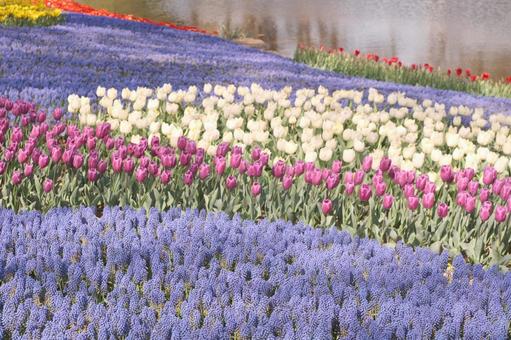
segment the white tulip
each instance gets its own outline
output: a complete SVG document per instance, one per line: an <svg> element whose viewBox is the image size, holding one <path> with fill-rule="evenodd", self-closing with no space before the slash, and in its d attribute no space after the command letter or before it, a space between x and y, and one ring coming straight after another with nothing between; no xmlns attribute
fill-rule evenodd
<svg viewBox="0 0 511 340"><path fill-rule="evenodd" d="M108 98L112 100L116 98L118 93L117 94L117 90L115 88L112 88L108 89L106 94Z"/></svg>
<svg viewBox="0 0 511 340"><path fill-rule="evenodd" d="M126 135L130 133L131 133L132 129L132 124L130 123L126 120L122 120L120 123L119 129L121 133Z"/></svg>
<svg viewBox="0 0 511 340"><path fill-rule="evenodd" d="M354 150L352 149L344 149L343 152L342 157L344 162L349 163L351 164L355 159L356 158L356 154Z"/></svg>
<svg viewBox="0 0 511 340"><path fill-rule="evenodd" d="M139 144L142 138L142 136L141 136L137 134L138 135L135 135L131 136L130 142L134 144Z"/></svg>
<svg viewBox="0 0 511 340"><path fill-rule="evenodd" d="M313 151L305 154L304 161L307 162L315 162L317 158L317 153Z"/></svg>
<svg viewBox="0 0 511 340"><path fill-rule="evenodd" d="M106 89L104 87L98 86L96 92L97 97L104 97L106 93Z"/></svg>
<svg viewBox="0 0 511 340"><path fill-rule="evenodd" d="M321 148L319 154L319 159L325 162L327 162L331 160L333 153L331 149L329 148L323 147L325 148Z"/></svg>
<svg viewBox="0 0 511 340"><path fill-rule="evenodd" d="M298 148L298 144L295 143L291 141L287 141L289 142L286 142L284 151L289 155L295 154Z"/></svg>
<svg viewBox="0 0 511 340"><path fill-rule="evenodd" d="M494 165L494 167L499 174L501 174L505 172L509 161L507 157L501 156L500 156L497 160Z"/></svg>
<svg viewBox="0 0 511 340"><path fill-rule="evenodd" d="M365 143L358 139L355 139L353 142L353 146L354 150L360 153L364 151L365 149Z"/></svg>

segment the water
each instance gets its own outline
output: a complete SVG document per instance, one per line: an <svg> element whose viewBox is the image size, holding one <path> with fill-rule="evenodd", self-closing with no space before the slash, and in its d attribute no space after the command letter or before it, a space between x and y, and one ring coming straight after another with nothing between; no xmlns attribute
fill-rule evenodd
<svg viewBox="0 0 511 340"><path fill-rule="evenodd" d="M197 26L209 30L218 30L222 25L231 29L241 28L249 37L260 38L266 42L270 49L291 58L299 42L308 46L342 47L351 51L356 49L389 57L397 56L408 64L428 63L445 69L459 67L469 68L474 72L490 72L494 78L511 75L511 0L299 0L113 0L85 0L81 2L95 7L165 21Z"/></svg>

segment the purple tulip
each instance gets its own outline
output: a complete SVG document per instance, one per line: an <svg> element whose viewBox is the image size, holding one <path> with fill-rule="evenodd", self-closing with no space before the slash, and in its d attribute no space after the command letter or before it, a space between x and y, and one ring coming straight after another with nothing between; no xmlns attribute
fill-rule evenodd
<svg viewBox="0 0 511 340"><path fill-rule="evenodd" d="M415 196L411 196L407 197L407 203L408 209L412 210L413 211L417 209L419 205L419 199Z"/></svg>
<svg viewBox="0 0 511 340"><path fill-rule="evenodd" d="M483 175L483 182L485 185L489 185L493 183L496 180L497 176L497 172L494 167L488 166L484 168Z"/></svg>
<svg viewBox="0 0 511 340"><path fill-rule="evenodd" d="M371 186L367 184L362 184L359 190L359 197L361 201L366 202L371 198L372 192Z"/></svg>
<svg viewBox="0 0 511 340"><path fill-rule="evenodd" d="M487 202L491 194L490 190L486 188L482 188L484 189L481 189L479 197L481 202Z"/></svg>
<svg viewBox="0 0 511 340"><path fill-rule="evenodd" d="M244 159L242 159L238 168L239 173L242 174L243 174L248 171L249 166L247 161ZM256 164L254 164L255 174L256 176L260 176L260 170L259 172ZM256 161L256 163L259 163L259 161Z"/></svg>
<svg viewBox="0 0 511 340"><path fill-rule="evenodd" d="M440 203L437 208L437 214L439 217L443 219L444 218L448 215L449 209L448 205L444 203Z"/></svg>
<svg viewBox="0 0 511 340"><path fill-rule="evenodd" d="M6 161L10 161L14 158L15 154L16 153L12 150L8 149L4 151L4 158Z"/></svg>
<svg viewBox="0 0 511 340"><path fill-rule="evenodd" d="M226 166L226 161L224 157L222 156L216 156L214 159L216 173L219 175L221 175L225 172Z"/></svg>
<svg viewBox="0 0 511 340"><path fill-rule="evenodd" d="M368 156L365 156L362 162L362 167L363 171L367 173L367 172L371 171L372 167L372 164L373 160L371 156L367 155Z"/></svg>
<svg viewBox="0 0 511 340"><path fill-rule="evenodd" d="M107 161L103 160L101 160L98 162L97 169L101 175L102 174L106 172L108 166Z"/></svg>
<svg viewBox="0 0 511 340"><path fill-rule="evenodd" d="M479 183L477 181L473 181L471 180L468 184L468 191L472 196L476 196L478 192L479 188Z"/></svg>
<svg viewBox="0 0 511 340"><path fill-rule="evenodd" d="M43 153L43 154L40 155L38 161L38 166L42 169L44 169L49 163L49 159L48 155L47 155Z"/></svg>
<svg viewBox="0 0 511 340"><path fill-rule="evenodd" d="M92 150L96 148L96 142L95 138L88 137L90 138L87 139L86 146L88 150Z"/></svg>
<svg viewBox="0 0 511 340"><path fill-rule="evenodd" d="M185 148L185 152L192 155L196 153L197 149L196 144L193 140L188 140Z"/></svg>
<svg viewBox="0 0 511 340"><path fill-rule="evenodd" d="M324 215L329 215L332 210L333 206L333 204L331 200L329 199L324 199L322 202L321 209Z"/></svg>
<svg viewBox="0 0 511 340"><path fill-rule="evenodd" d="M329 174L330 176L331 170L326 168L321 170L321 176L323 181L324 181L328 178ZM287 171L286 172L287 174Z"/></svg>
<svg viewBox="0 0 511 340"><path fill-rule="evenodd" d="M241 146L237 145L235 145L232 150L232 154L243 154L243 148Z"/></svg>
<svg viewBox="0 0 511 340"><path fill-rule="evenodd" d="M261 149L258 147L254 148L251 152L251 157L253 161L256 161L260 159L261 153Z"/></svg>
<svg viewBox="0 0 511 340"><path fill-rule="evenodd" d="M11 179L13 184L16 185L20 184L23 178L22 175L21 171L17 170L15 170L12 175L12 177Z"/></svg>
<svg viewBox="0 0 511 340"><path fill-rule="evenodd" d="M470 195L466 192L462 191L463 192L458 192L456 196L456 202L458 206L463 207L465 206L467 198Z"/></svg>
<svg viewBox="0 0 511 340"><path fill-rule="evenodd" d="M507 218L507 208L504 206L497 206L495 210L495 220L500 223L505 221Z"/></svg>
<svg viewBox="0 0 511 340"><path fill-rule="evenodd" d="M183 178L183 182L187 185L189 186L190 185L193 183L194 176L192 171L191 170L187 170L184 175Z"/></svg>
<svg viewBox="0 0 511 340"><path fill-rule="evenodd" d="M492 211L490 210L492 209L487 206L482 206L480 212L480 218L483 222L488 220L491 215Z"/></svg>
<svg viewBox="0 0 511 340"><path fill-rule="evenodd" d="M504 181L499 179L496 179L493 183L492 188L492 192L497 195L499 195L502 188L504 184Z"/></svg>
<svg viewBox="0 0 511 340"><path fill-rule="evenodd" d="M302 161L300 160L296 162L294 166L294 172L296 176L299 176L303 174L305 170L305 163Z"/></svg>
<svg viewBox="0 0 511 340"><path fill-rule="evenodd" d="M417 179L416 184L416 188L420 191L424 191L425 188L427 183L429 180L428 176L425 174L421 174Z"/></svg>
<svg viewBox="0 0 511 340"><path fill-rule="evenodd" d="M23 164L24 163L28 161L29 156L28 152L22 149L18 153L17 159L19 163Z"/></svg>
<svg viewBox="0 0 511 340"><path fill-rule="evenodd" d="M346 195L350 195L354 192L355 186L356 185L352 182L349 182L345 184L345 193Z"/></svg>
<svg viewBox="0 0 511 340"><path fill-rule="evenodd" d="M467 190L469 182L469 179L466 177L464 177L458 176L456 183L458 192L459 191L463 191Z"/></svg>
<svg viewBox="0 0 511 340"><path fill-rule="evenodd" d="M466 199L464 207L466 212L468 213L472 213L475 209L476 205L476 197L471 196L467 196Z"/></svg>
<svg viewBox="0 0 511 340"><path fill-rule="evenodd" d="M448 183L452 182L454 178L453 172L451 167L448 165L443 165L441 168L440 172L440 176L443 182Z"/></svg>
<svg viewBox="0 0 511 340"><path fill-rule="evenodd" d="M500 196L502 200L507 201L507 200L511 195L511 183L506 183L501 189L499 195Z"/></svg>
<svg viewBox="0 0 511 340"><path fill-rule="evenodd" d="M280 178L284 176L285 170L286 167L284 162L282 160L278 160L276 164L272 167L272 172L273 174L276 178Z"/></svg>
<svg viewBox="0 0 511 340"><path fill-rule="evenodd" d="M135 177L138 182L141 183L147 178L148 172L147 168L143 167L138 167L135 173Z"/></svg>
<svg viewBox="0 0 511 340"><path fill-rule="evenodd" d="M344 182L345 184L349 183L353 183L355 182L354 180L354 176L353 172L349 171L344 174Z"/></svg>
<svg viewBox="0 0 511 340"><path fill-rule="evenodd" d="M306 183L318 186L322 181L322 171L318 169L313 169L310 171L306 171L304 176L305 178Z"/></svg>
<svg viewBox="0 0 511 340"><path fill-rule="evenodd" d="M186 152L182 152L179 158L179 162L181 166L188 166L189 163L191 159L192 155Z"/></svg>
<svg viewBox="0 0 511 340"><path fill-rule="evenodd" d="M293 177L291 176L285 175L282 180L282 185L284 189L284 190L288 190L292 185L293 183Z"/></svg>
<svg viewBox="0 0 511 340"><path fill-rule="evenodd" d="M390 194L385 194L383 198L383 208L387 210L391 208L393 204L394 200L394 197Z"/></svg>
<svg viewBox="0 0 511 340"><path fill-rule="evenodd" d="M135 164L132 158L127 158L122 161L123 165L123 171L127 173L132 173L134 169Z"/></svg>
<svg viewBox="0 0 511 340"><path fill-rule="evenodd" d="M435 193L436 191L436 184L433 182L428 181L424 189L424 193L426 193L430 192Z"/></svg>
<svg viewBox="0 0 511 340"><path fill-rule="evenodd" d="M121 157L119 156L113 156L112 159L112 167L114 172L117 173L121 172L123 165L123 161Z"/></svg>
<svg viewBox="0 0 511 340"><path fill-rule="evenodd" d="M49 193L53 188L53 181L51 179L47 178L46 178L43 183L43 190L45 193Z"/></svg>
<svg viewBox="0 0 511 340"><path fill-rule="evenodd" d="M236 187L237 183L236 177L235 177L231 175L226 178L226 186L229 190L233 190Z"/></svg>
<svg viewBox="0 0 511 340"><path fill-rule="evenodd" d="M188 141L186 137L184 136L180 136L178 139L177 144L177 148L178 146L179 150L184 151L186 147Z"/></svg>
<svg viewBox="0 0 511 340"><path fill-rule="evenodd" d="M203 163L205 155L205 150L202 148L198 148L195 154L195 162L199 164Z"/></svg>
<svg viewBox="0 0 511 340"><path fill-rule="evenodd" d="M72 158L72 166L76 169L80 168L83 165L84 161L83 155L79 154L75 154Z"/></svg>
<svg viewBox="0 0 511 340"><path fill-rule="evenodd" d="M230 167L235 169L239 167L242 159L243 155L239 153L231 153L230 163Z"/></svg>
<svg viewBox="0 0 511 340"><path fill-rule="evenodd" d="M93 182L97 180L99 176L99 173L96 168L91 168L87 170L87 178L89 182Z"/></svg>
<svg viewBox="0 0 511 340"><path fill-rule="evenodd" d="M405 197L415 196L415 189L413 185L411 184L406 184L403 191Z"/></svg>
<svg viewBox="0 0 511 340"><path fill-rule="evenodd" d="M177 163L175 154L166 154L161 157L162 165L166 168L173 168L176 164Z"/></svg>
<svg viewBox="0 0 511 340"><path fill-rule="evenodd" d="M340 181L340 175L336 173L333 173L326 179L325 183L328 190L332 190L335 188L336 188Z"/></svg>
<svg viewBox="0 0 511 340"><path fill-rule="evenodd" d="M385 194L387 187L385 182L378 182L377 184L376 182L375 189L376 195L381 197L382 196Z"/></svg>
<svg viewBox="0 0 511 340"><path fill-rule="evenodd" d="M158 176L160 172L160 168L157 162L153 161L151 161L148 166L148 172L153 176Z"/></svg>
<svg viewBox="0 0 511 340"><path fill-rule="evenodd" d="M252 196L257 197L261 192L261 186L259 182L254 182L251 187L251 192Z"/></svg>
<svg viewBox="0 0 511 340"><path fill-rule="evenodd" d="M343 164L341 160L334 160L332 164L332 171L335 173L340 174L341 170L342 170L342 166Z"/></svg>
<svg viewBox="0 0 511 340"><path fill-rule="evenodd" d="M5 173L6 169L7 166L5 162L0 160L0 175L3 175Z"/></svg>
<svg viewBox="0 0 511 340"><path fill-rule="evenodd" d="M202 180L206 179L209 176L210 172L210 167L209 165L205 163L201 163L199 167L199 178Z"/></svg>
<svg viewBox="0 0 511 340"><path fill-rule="evenodd" d="M269 154L264 152L263 151L260 155L259 161L264 165L268 165L269 159Z"/></svg>
<svg viewBox="0 0 511 340"><path fill-rule="evenodd" d="M434 193L425 193L422 199L422 204L426 209L430 209L433 208L435 202L435 198Z"/></svg>
<svg viewBox="0 0 511 340"><path fill-rule="evenodd" d="M379 169L385 172L390 169L392 163L390 159L386 156L384 156L381 160L379 165Z"/></svg>
<svg viewBox="0 0 511 340"><path fill-rule="evenodd" d="M33 172L33 164L27 163L24 168L24 173L25 177L29 177Z"/></svg>
<svg viewBox="0 0 511 340"><path fill-rule="evenodd" d="M362 183L364 179L365 175L364 171L362 170L357 170L355 173L354 177L354 181L356 185L358 185Z"/></svg>
<svg viewBox="0 0 511 340"><path fill-rule="evenodd" d="M160 175L160 179L163 184L165 185L169 183L172 175L172 171L170 170L163 170Z"/></svg>

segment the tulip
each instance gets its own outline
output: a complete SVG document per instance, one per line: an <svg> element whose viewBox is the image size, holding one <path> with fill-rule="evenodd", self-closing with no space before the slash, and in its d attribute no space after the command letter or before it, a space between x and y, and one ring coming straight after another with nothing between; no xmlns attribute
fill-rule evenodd
<svg viewBox="0 0 511 340"><path fill-rule="evenodd" d="M225 157L229 151L230 149L229 144L225 142L218 145L216 152L216 156L218 156Z"/></svg>
<svg viewBox="0 0 511 340"><path fill-rule="evenodd" d="M198 148L195 154L195 162L199 164L203 163L205 155L205 150L202 148Z"/></svg>
<svg viewBox="0 0 511 340"><path fill-rule="evenodd" d="M238 171L240 174L244 174L248 170L249 166L247 161L244 159L242 159L238 167ZM258 170L257 165L253 165L253 170L254 176L260 176L260 174L258 172ZM257 160L256 164L258 162Z"/></svg>
<svg viewBox="0 0 511 340"><path fill-rule="evenodd" d="M172 171L170 170L163 170L160 175L160 179L163 184L165 185L169 183L172 175Z"/></svg>
<svg viewBox="0 0 511 340"><path fill-rule="evenodd" d="M384 156L381 160L379 165L379 169L383 171L384 172L388 171L390 168L392 163L390 159L386 156Z"/></svg>
<svg viewBox="0 0 511 340"><path fill-rule="evenodd" d="M231 153L230 164L231 168L238 168L240 165L243 155L239 153Z"/></svg>
<svg viewBox="0 0 511 340"><path fill-rule="evenodd" d="M362 162L362 167L363 171L367 173L368 172L372 169L372 164L373 160L371 156L367 155L369 156L365 156Z"/></svg>
<svg viewBox="0 0 511 340"><path fill-rule="evenodd" d="M439 217L443 219L444 218L448 215L449 209L448 205L444 203L440 203L437 208L437 214Z"/></svg>
<svg viewBox="0 0 511 340"><path fill-rule="evenodd" d="M187 170L183 176L183 181L185 184L189 186L190 185L193 183L193 172L191 170Z"/></svg>
<svg viewBox="0 0 511 340"><path fill-rule="evenodd" d="M326 179L325 183L328 190L333 190L339 183L339 175L334 173L333 173Z"/></svg>
<svg viewBox="0 0 511 340"><path fill-rule="evenodd" d="M263 165L267 165L269 161L269 155L267 153L263 152L262 152L259 159Z"/></svg>
<svg viewBox="0 0 511 340"><path fill-rule="evenodd" d="M159 164L154 161L150 161L150 162L147 169L148 169L148 172L153 176L158 176L160 172L160 169L158 165Z"/></svg>
<svg viewBox="0 0 511 340"><path fill-rule="evenodd" d="M282 160L278 160L276 164L272 167L272 172L273 174L276 178L280 178L284 176L285 170L285 164Z"/></svg>
<svg viewBox="0 0 511 340"><path fill-rule="evenodd" d="M511 195L511 183L507 183L509 184L505 184L501 189L499 195L503 201L504 200L507 201L507 200Z"/></svg>
<svg viewBox="0 0 511 340"><path fill-rule="evenodd" d="M504 206L497 206L495 210L495 220L500 223L505 221L507 218L507 208Z"/></svg>
<svg viewBox="0 0 511 340"><path fill-rule="evenodd" d="M410 196L408 197L407 198L407 205L409 209L413 211L417 209L419 205L419 199L415 196Z"/></svg>
<svg viewBox="0 0 511 340"><path fill-rule="evenodd" d="M351 172L349 171L345 173L344 177L344 181L345 185L347 183L354 183L354 174Z"/></svg>
<svg viewBox="0 0 511 340"><path fill-rule="evenodd" d="M294 172L296 176L299 176L303 174L305 170L305 164L304 162L300 160L301 161L297 161L294 166Z"/></svg>
<svg viewBox="0 0 511 340"><path fill-rule="evenodd" d="M464 206L465 210L467 213L471 213L475 210L476 204L476 198L472 196L467 196L466 199Z"/></svg>
<svg viewBox="0 0 511 340"><path fill-rule="evenodd" d="M424 190L425 193L430 192L431 192L435 193L436 191L436 184L433 182L427 182L425 187Z"/></svg>
<svg viewBox="0 0 511 340"><path fill-rule="evenodd" d="M11 179L13 184L16 185L20 184L23 178L22 175L21 171L17 170L15 170L12 175L12 177Z"/></svg>
<svg viewBox="0 0 511 340"><path fill-rule="evenodd" d="M105 160L100 160L98 163L97 168L99 172L100 173L102 174L106 172L108 164L107 163Z"/></svg>
<svg viewBox="0 0 511 340"><path fill-rule="evenodd" d="M93 168L89 168L87 172L87 177L88 181L92 182L96 181L99 176L97 169Z"/></svg>
<svg viewBox="0 0 511 340"><path fill-rule="evenodd" d="M92 150L96 148L96 140L93 138L88 138L86 144L86 146L88 150Z"/></svg>
<svg viewBox="0 0 511 340"><path fill-rule="evenodd" d="M199 167L199 178L202 180L206 179L209 175L210 172L210 168L208 164L202 163Z"/></svg>
<svg viewBox="0 0 511 340"><path fill-rule="evenodd" d="M363 170L357 170L355 173L354 177L354 181L356 185L358 185L362 183L364 179L365 174Z"/></svg>
<svg viewBox="0 0 511 340"><path fill-rule="evenodd" d="M175 154L166 154L161 157L162 165L166 168L173 168L176 164L177 163Z"/></svg>
<svg viewBox="0 0 511 340"><path fill-rule="evenodd" d="M375 189L376 195L381 197L382 196L385 194L386 190L386 183L384 182L378 182L377 184L376 182Z"/></svg>
<svg viewBox="0 0 511 340"><path fill-rule="evenodd" d="M47 178L46 178L43 183L43 190L45 193L49 193L53 188L53 181L51 179Z"/></svg>
<svg viewBox="0 0 511 340"><path fill-rule="evenodd" d="M460 177L460 175L457 179L456 183L458 192L459 191L464 191L468 188L469 180L469 179L465 177Z"/></svg>
<svg viewBox="0 0 511 340"><path fill-rule="evenodd" d="M448 165L444 165L441 167L440 174L441 180L447 183L449 183L453 181L454 177L452 170L452 168Z"/></svg>
<svg viewBox="0 0 511 340"><path fill-rule="evenodd" d="M257 147L255 148L251 151L251 157L253 161L255 161L259 160L259 159L261 155L261 149Z"/></svg>
<svg viewBox="0 0 511 340"><path fill-rule="evenodd" d="M492 192L497 195L499 195L502 188L504 184L504 181L502 180L496 179L493 183L492 188Z"/></svg>
<svg viewBox="0 0 511 340"><path fill-rule="evenodd" d="M493 183L497 177L497 172L494 167L488 166L484 168L483 175L483 182L485 185L489 185Z"/></svg>
<svg viewBox="0 0 511 340"><path fill-rule="evenodd" d="M52 115L55 120L58 121L62 118L63 114L63 112L61 108L57 108L53 111Z"/></svg>
<svg viewBox="0 0 511 340"><path fill-rule="evenodd" d="M355 186L355 184L351 182L349 182L345 184L345 193L346 195L350 195L354 192Z"/></svg>
<svg viewBox="0 0 511 340"><path fill-rule="evenodd" d="M123 161L120 157L116 156L114 157L112 157L112 167L115 173L119 173L122 169L123 165Z"/></svg>
<svg viewBox="0 0 511 340"><path fill-rule="evenodd" d="M5 174L3 173L7 170L6 169L7 166L5 162L0 160L0 175Z"/></svg>
<svg viewBox="0 0 511 340"><path fill-rule="evenodd" d="M435 198L434 193L425 193L422 200L422 204L426 209L430 209L433 208L435 202Z"/></svg>
<svg viewBox="0 0 511 340"><path fill-rule="evenodd" d="M233 190L236 187L237 183L236 177L235 177L231 175L226 178L226 185L229 190Z"/></svg>
<svg viewBox="0 0 511 340"><path fill-rule="evenodd" d="M339 174L341 172L342 166L342 161L340 160L334 160L332 164L332 171L335 173Z"/></svg>
<svg viewBox="0 0 511 340"><path fill-rule="evenodd" d="M72 158L72 164L75 169L76 169L80 168L83 164L84 160L83 156L80 154L75 154Z"/></svg>
<svg viewBox="0 0 511 340"><path fill-rule="evenodd" d="M38 160L38 166L42 169L44 169L49 163L49 159L48 155L42 153Z"/></svg>
<svg viewBox="0 0 511 340"><path fill-rule="evenodd" d="M252 196L257 197L261 192L261 186L259 182L254 182L251 187L251 192Z"/></svg>
<svg viewBox="0 0 511 340"><path fill-rule="evenodd" d="M282 183L284 190L287 190L292 186L293 182L293 177L291 176L285 175L282 180Z"/></svg>
<svg viewBox="0 0 511 340"><path fill-rule="evenodd" d="M469 195L467 194L469 193L462 191L464 192L458 192L456 198L456 202L458 206L463 207L465 206L466 200Z"/></svg>
<svg viewBox="0 0 511 340"><path fill-rule="evenodd" d="M181 166L188 166L189 163L191 159L191 154L190 154L185 151L186 152L181 153L179 160Z"/></svg>
<svg viewBox="0 0 511 340"><path fill-rule="evenodd" d="M390 194L385 194L383 198L383 208L387 210L391 208L393 204L394 200L394 197Z"/></svg>
<svg viewBox="0 0 511 340"><path fill-rule="evenodd" d="M423 174L418 177L416 182L416 186L419 191L424 191L426 184L427 183L429 179L427 175Z"/></svg>
<svg viewBox="0 0 511 340"><path fill-rule="evenodd" d="M483 222L488 220L491 214L491 208L486 207L488 206L482 206L480 212L480 218Z"/></svg>
<svg viewBox="0 0 511 340"><path fill-rule="evenodd" d="M477 181L473 181L471 180L468 184L468 192L473 196L475 196L477 193L479 189L479 183Z"/></svg>
<svg viewBox="0 0 511 340"><path fill-rule="evenodd" d="M226 166L226 161L224 157L222 156L216 156L214 159L216 173L219 175L221 175L225 172Z"/></svg>
<svg viewBox="0 0 511 340"><path fill-rule="evenodd" d="M485 188L482 188L479 197L481 202L485 202L488 201L489 198L491 193L489 189Z"/></svg>
<svg viewBox="0 0 511 340"><path fill-rule="evenodd" d="M15 156L15 152L9 149L8 149L4 151L4 159L7 161L11 161L14 157Z"/></svg>
<svg viewBox="0 0 511 340"><path fill-rule="evenodd" d="M366 202L370 199L372 194L372 190L370 186L367 184L362 184L359 190L359 197L361 201Z"/></svg>
<svg viewBox="0 0 511 340"><path fill-rule="evenodd" d="M411 184L406 184L403 192L405 197L415 196L415 189L413 185Z"/></svg>
<svg viewBox="0 0 511 340"><path fill-rule="evenodd" d="M135 164L132 158L128 158L124 159L122 163L123 163L123 168L124 172L129 173L133 172Z"/></svg>
<svg viewBox="0 0 511 340"><path fill-rule="evenodd" d="M322 202L321 209L324 215L328 215L332 211L333 205L332 201L329 199L324 199Z"/></svg>
<svg viewBox="0 0 511 340"><path fill-rule="evenodd" d="M25 177L29 177L33 172L33 164L27 163L24 168L24 173Z"/></svg>
<svg viewBox="0 0 511 340"><path fill-rule="evenodd" d="M182 151L184 151L186 147L187 143L187 138L184 136L180 136L178 139L177 143L177 147Z"/></svg>
<svg viewBox="0 0 511 340"><path fill-rule="evenodd" d="M192 140L188 140L185 148L185 152L193 155L194 154L195 154L197 150L196 143ZM159 144L159 139L158 142Z"/></svg>

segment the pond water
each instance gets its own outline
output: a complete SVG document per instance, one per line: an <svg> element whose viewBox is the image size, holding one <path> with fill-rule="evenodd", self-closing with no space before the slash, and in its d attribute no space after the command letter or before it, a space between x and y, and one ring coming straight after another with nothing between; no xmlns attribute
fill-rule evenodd
<svg viewBox="0 0 511 340"><path fill-rule="evenodd" d="M309 46L342 47L351 51L356 49L389 57L397 56L406 63L428 63L446 69L460 66L478 73L489 72L496 78L511 75L511 0L308 0L121 0L82 0L84 4L117 12L145 17L156 20L169 21L218 31L221 25L231 30L241 29L249 37L259 38L265 41L270 49L291 58L299 42Z"/></svg>

